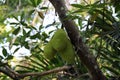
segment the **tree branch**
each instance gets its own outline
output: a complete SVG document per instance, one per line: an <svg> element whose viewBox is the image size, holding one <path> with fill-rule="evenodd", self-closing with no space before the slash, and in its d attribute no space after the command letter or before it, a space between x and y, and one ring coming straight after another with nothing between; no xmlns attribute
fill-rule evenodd
<svg viewBox="0 0 120 80"><path fill-rule="evenodd" d="M52 73L56 73L62 71L67 70L71 68L71 66L62 66L64 67L59 67L54 69L42 72L27 73L21 74L20 77L25 78L23 77L30 76L44 76Z"/></svg>
<svg viewBox="0 0 120 80"><path fill-rule="evenodd" d="M63 25L64 25L70 39L72 43L77 50L77 53L80 58L82 63L86 66L90 73L92 77L92 80L106 80L105 76L104 76L99 67L94 57L90 55L90 52L86 45L84 44L78 30L77 26L74 21L73 21L70 19L68 19L68 14L67 16L68 11L67 6L66 8L64 0L48 0L51 2L59 16L60 19Z"/></svg>
<svg viewBox="0 0 120 80"><path fill-rule="evenodd" d="M20 75L18 73L14 71L10 68L9 67L8 65L4 65L3 67L0 67L0 72L4 73L5 74L14 80L19 80L21 79L17 76Z"/></svg>
<svg viewBox="0 0 120 80"><path fill-rule="evenodd" d="M10 68L7 66L3 67L0 67L0 72L4 73L5 74L14 80L19 80L24 78L28 76L40 76L38 77L43 76L53 73L56 73L61 71L68 70L74 66L66 66L60 67L50 70L42 72L32 72L21 74L18 73L14 71Z"/></svg>

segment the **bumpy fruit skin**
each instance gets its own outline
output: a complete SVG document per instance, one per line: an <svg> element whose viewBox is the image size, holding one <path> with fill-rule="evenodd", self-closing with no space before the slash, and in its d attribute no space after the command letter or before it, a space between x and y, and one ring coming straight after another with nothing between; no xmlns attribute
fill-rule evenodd
<svg viewBox="0 0 120 80"><path fill-rule="evenodd" d="M73 64L75 59L75 51L70 41L67 36L66 32L62 29L58 29L55 33L53 37L45 47L44 50L44 54L46 58L51 60L52 59L53 59L56 53L60 53L59 54L63 60L64 61L68 64Z"/></svg>
<svg viewBox="0 0 120 80"><path fill-rule="evenodd" d="M75 60L75 51L70 41L68 40L66 49L65 50L60 52L60 55L63 60L68 64L73 64Z"/></svg>
<svg viewBox="0 0 120 80"><path fill-rule="evenodd" d="M67 43L66 45L68 38L64 30L62 29L58 29L55 33L51 41L52 46L55 50L59 52L59 51L63 51L66 47Z"/></svg>
<svg viewBox="0 0 120 80"><path fill-rule="evenodd" d="M51 42L49 42L44 48L44 56L48 59L50 60L53 59L56 53L56 52L51 45Z"/></svg>

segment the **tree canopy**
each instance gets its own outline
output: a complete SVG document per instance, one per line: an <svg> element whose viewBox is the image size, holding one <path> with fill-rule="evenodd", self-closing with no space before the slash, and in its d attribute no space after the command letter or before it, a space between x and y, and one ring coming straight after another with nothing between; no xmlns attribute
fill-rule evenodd
<svg viewBox="0 0 120 80"><path fill-rule="evenodd" d="M0 80L55 80L111 80L120 80L120 4L119 0L0 0ZM70 48L70 52L62 58L59 52L54 52L57 54L51 59L45 58L44 48L54 37L55 32L60 29L64 30L66 34L68 39L65 44L65 39L61 38L65 45L67 43L70 41L70 46L74 48ZM63 59L73 59L66 56L70 56L72 51L75 51L75 59L73 64L69 64ZM57 44L56 40L51 44ZM59 36L64 37L61 32ZM58 45L64 45L60 44Z"/></svg>

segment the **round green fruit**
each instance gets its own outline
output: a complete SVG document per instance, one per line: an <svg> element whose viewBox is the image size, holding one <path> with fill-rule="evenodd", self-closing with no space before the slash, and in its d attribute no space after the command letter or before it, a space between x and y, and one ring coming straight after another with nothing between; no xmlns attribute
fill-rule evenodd
<svg viewBox="0 0 120 80"><path fill-rule="evenodd" d="M55 33L51 41L52 46L55 50L59 52L59 51L63 51L66 47L68 39L66 33L63 29L58 29Z"/></svg>
<svg viewBox="0 0 120 80"><path fill-rule="evenodd" d="M56 52L51 45L50 41L44 48L44 55L47 59L51 59L50 60L54 58Z"/></svg>
<svg viewBox="0 0 120 80"><path fill-rule="evenodd" d="M73 64L75 60L75 51L70 41L68 41L67 44L67 46L65 50L60 52L60 55L62 59L66 62L68 63L66 64Z"/></svg>

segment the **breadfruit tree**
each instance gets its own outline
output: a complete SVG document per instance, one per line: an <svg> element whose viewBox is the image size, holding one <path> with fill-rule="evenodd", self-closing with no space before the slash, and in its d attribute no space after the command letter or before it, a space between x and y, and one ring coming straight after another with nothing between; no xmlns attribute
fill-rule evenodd
<svg viewBox="0 0 120 80"><path fill-rule="evenodd" d="M59 80L114 80L119 80L120 76L120 47L120 7L119 0L1 0L0 3L0 43L0 80L54 80L52 79Z"/></svg>

